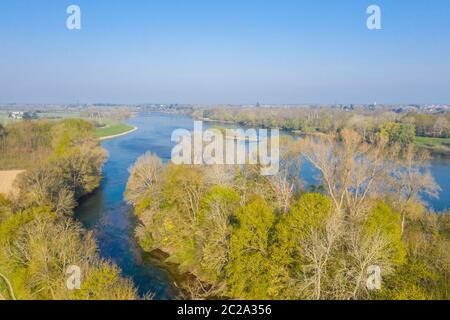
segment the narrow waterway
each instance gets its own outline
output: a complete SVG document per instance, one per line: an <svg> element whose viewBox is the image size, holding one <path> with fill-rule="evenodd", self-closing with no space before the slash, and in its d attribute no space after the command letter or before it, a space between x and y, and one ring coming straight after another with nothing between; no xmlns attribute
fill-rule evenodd
<svg viewBox="0 0 450 320"><path fill-rule="evenodd" d="M104 167L104 178L99 189L93 194L82 199L76 211L76 216L88 230L92 230L97 240L101 256L115 262L122 270L124 275L131 278L138 289L141 296L147 293L153 293L155 299L175 299L179 293L170 274L159 260L141 252L134 238L134 229L137 222L133 215L132 208L125 203L123 196L129 175L128 169L136 160L140 156L146 152L153 152L165 161L169 161L172 147L171 136L173 130L180 128L192 130L193 126L193 119L189 117L169 114L150 113L140 115L129 120L130 124L139 128L134 132L114 139L102 141L102 145L109 153L109 158ZM439 199L430 199L429 203L435 210L440 211L450 208L450 160L447 156L432 159L430 168L442 190ZM302 178L308 182L312 181L316 173L308 163L304 163L302 169Z"/></svg>
<svg viewBox="0 0 450 320"><path fill-rule="evenodd" d="M137 287L141 296L149 292L155 295L154 299L175 299L179 292L173 284L174 280L157 259L142 253L134 237L134 230L136 223L131 207L125 203L123 196L129 175L128 169L136 160L140 156L148 151L155 153L165 161L169 160L171 151L171 137L172 131L178 128L192 129L193 125L192 118L174 115L153 113L151 114L142 114L135 118L130 119L129 123L137 127L137 131L114 139L102 141L102 146L109 152L109 157L104 167L104 176L100 188L94 193L82 199L76 211L76 216L88 230L92 230L97 240L101 256L111 260L121 267L124 275L131 278Z"/></svg>

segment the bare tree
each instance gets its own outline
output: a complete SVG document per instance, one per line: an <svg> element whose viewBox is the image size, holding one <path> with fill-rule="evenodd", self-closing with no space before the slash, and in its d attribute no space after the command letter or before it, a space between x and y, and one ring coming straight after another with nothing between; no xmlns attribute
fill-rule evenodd
<svg viewBox="0 0 450 320"><path fill-rule="evenodd" d="M276 202L283 212L287 212L289 209L291 200L293 193L301 188L301 183L299 174L301 166L301 159L300 146L296 141L289 137L281 137L280 142L280 164L278 173L268 177L269 185L274 195Z"/></svg>
<svg viewBox="0 0 450 320"><path fill-rule="evenodd" d="M300 289L305 292L307 296L313 297L318 300L324 299L324 288L329 279L329 268L333 261L332 261L343 235L344 228L342 218L336 214L328 218L324 228L308 227L306 237L300 240L298 244L302 249L303 270L301 276L303 284Z"/></svg>
<svg viewBox="0 0 450 320"><path fill-rule="evenodd" d="M138 159L134 165L129 169L130 173L130 178L128 181L125 197L129 203L135 205L138 200L147 190L153 186L158 182L163 169L163 165L161 159L157 156L151 153L146 153Z"/></svg>
<svg viewBox="0 0 450 320"><path fill-rule="evenodd" d="M309 137L300 141L301 149L304 156L320 171L325 190L331 199L338 213L341 214L345 212L352 214L359 214L364 211L367 199L376 191L380 192L383 188L384 182L389 175L390 162L387 161L388 151L386 141L380 137L370 143L364 142L359 134L352 130L348 129L343 129L340 135L323 135L316 137Z"/></svg>
<svg viewBox="0 0 450 320"><path fill-rule="evenodd" d="M202 283L202 281L195 277L183 282L181 287L182 291L181 292L182 298L186 299L197 300L205 300L211 297L217 296L217 294L224 288L217 288L208 284ZM175 282L175 286L179 287L178 286Z"/></svg>
<svg viewBox="0 0 450 320"><path fill-rule="evenodd" d="M235 165L220 165L214 164L216 165L209 165L204 167L205 178L207 183L213 185L218 185L225 186L229 187L233 185L233 180L237 169Z"/></svg>
<svg viewBox="0 0 450 320"><path fill-rule="evenodd" d="M64 187L58 191L54 207L55 212L58 213L62 214L67 215L71 214L76 205L75 197L74 196L74 192Z"/></svg>
<svg viewBox="0 0 450 320"><path fill-rule="evenodd" d="M348 268L345 270L344 275L349 285L348 292L343 293L347 298L356 299L366 292L367 271L369 266L376 265L382 269L384 275L388 274L392 269L392 263L387 251L389 248L389 240L380 232L373 235L369 235L359 228L352 228L347 234L347 242L349 258Z"/></svg>
<svg viewBox="0 0 450 320"><path fill-rule="evenodd" d="M449 123L445 117L439 117L436 121L433 127L434 132L435 136L440 137L442 136L443 131L449 128Z"/></svg>
<svg viewBox="0 0 450 320"><path fill-rule="evenodd" d="M425 150L421 149L417 149L414 145L410 145L406 150L398 161L398 164L393 173L394 190L402 217L401 229L403 234L405 227L408 206L414 202L422 202L421 195L427 195L431 197L437 197L439 193L440 189L429 170L426 169L429 158L429 153Z"/></svg>

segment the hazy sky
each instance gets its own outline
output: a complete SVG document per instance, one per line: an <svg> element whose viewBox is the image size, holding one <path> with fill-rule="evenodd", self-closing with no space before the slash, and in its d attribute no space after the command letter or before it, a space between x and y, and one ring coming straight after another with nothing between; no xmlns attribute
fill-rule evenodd
<svg viewBox="0 0 450 320"><path fill-rule="evenodd" d="M0 0L0 102L44 103L59 102L179 103L308 103L450 103L450 1L446 0L351 0L154 0ZM367 8L371 4L380 5L382 12L382 30L371 31L366 28ZM75 3L81 7L81 31L66 29L66 7Z"/></svg>

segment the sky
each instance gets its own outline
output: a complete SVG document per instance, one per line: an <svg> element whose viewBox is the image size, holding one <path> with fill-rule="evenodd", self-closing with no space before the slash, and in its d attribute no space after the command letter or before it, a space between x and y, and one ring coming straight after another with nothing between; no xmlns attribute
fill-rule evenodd
<svg viewBox="0 0 450 320"><path fill-rule="evenodd" d="M1 0L0 5L0 103L140 103L251 104L356 103L377 103L400 104L407 103L450 104L450 1L444 0L158 0ZM81 8L81 30L66 29L67 7L74 4ZM368 5L377 4L381 10L381 30L369 30L366 25Z"/></svg>

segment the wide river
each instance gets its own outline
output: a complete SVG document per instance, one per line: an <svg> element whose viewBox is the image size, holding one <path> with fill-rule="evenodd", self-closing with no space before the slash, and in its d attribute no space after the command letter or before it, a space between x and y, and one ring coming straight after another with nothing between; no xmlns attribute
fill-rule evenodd
<svg viewBox="0 0 450 320"><path fill-rule="evenodd" d="M125 203L123 196L129 174L128 169L136 160L141 155L149 151L155 153L166 162L170 159L171 150L173 146L171 135L174 130L180 128L192 130L193 126L193 119L189 117L176 115L155 113L140 114L140 115L129 120L130 124L136 126L139 130L126 135L102 142L103 147L109 152L109 158L104 167L104 178L99 189L83 199L76 211L76 215L86 228L93 231L99 246L101 256L109 259L116 263L122 270L124 275L132 279L141 296L149 292L153 293L155 299L173 299L177 297L179 291L174 284L175 280L159 260L142 252L134 239L134 229L137 223L131 207ZM446 157L435 158L431 162L430 169L442 190L439 198L430 200L428 204L438 212L450 208L450 158ZM306 163L303 168L304 180L310 180L314 174L314 170Z"/></svg>

